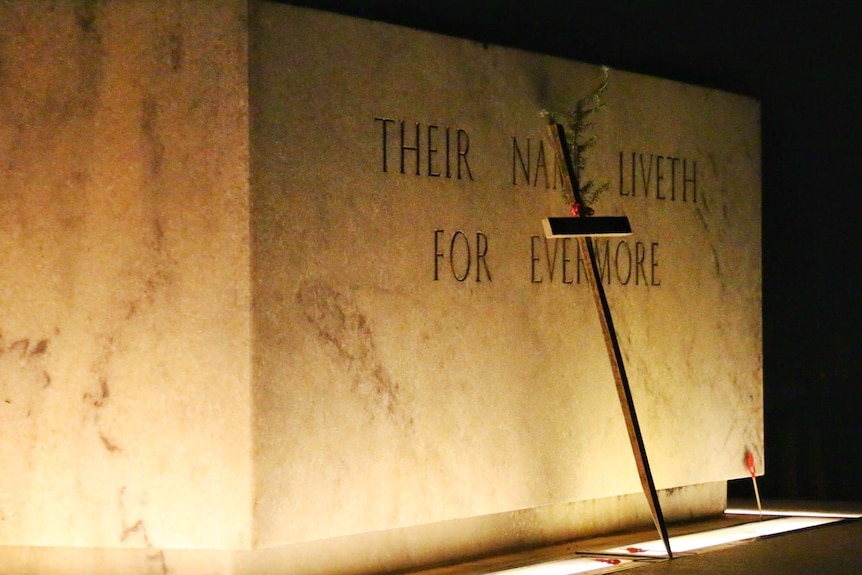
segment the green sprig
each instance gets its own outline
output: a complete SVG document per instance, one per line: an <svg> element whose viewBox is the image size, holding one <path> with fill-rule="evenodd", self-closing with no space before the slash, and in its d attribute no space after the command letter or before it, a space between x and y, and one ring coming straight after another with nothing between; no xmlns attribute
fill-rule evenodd
<svg viewBox="0 0 862 575"><path fill-rule="evenodd" d="M587 95L577 100L575 107L563 112L543 111L543 115L547 116L552 121L560 124L564 127L573 164L579 187L580 196L585 206L590 206L595 203L601 194L609 188L609 182L596 183L583 177L585 172L587 160L587 152L597 143L597 136L592 133L593 125L591 118L593 114L605 108L604 94L608 87L609 68L602 66L602 80L598 86ZM571 202L564 189L564 198L567 203Z"/></svg>

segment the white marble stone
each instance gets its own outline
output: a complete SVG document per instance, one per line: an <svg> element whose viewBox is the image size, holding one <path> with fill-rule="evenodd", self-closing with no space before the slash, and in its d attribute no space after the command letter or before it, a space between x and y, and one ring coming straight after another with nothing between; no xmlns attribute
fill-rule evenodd
<svg viewBox="0 0 862 575"><path fill-rule="evenodd" d="M249 271L246 10L243 2L155 2L61 3L38 1L4 3L0 9L0 251L0 534L1 544L119 547L246 547L250 544L252 483L250 278Z"/></svg>
<svg viewBox="0 0 862 575"><path fill-rule="evenodd" d="M590 290L578 276L576 243L544 243L541 218L568 214L560 189L552 189L555 164L540 111L568 108L602 81L602 69L593 66L289 6L256 1L55 3L17 0L0 5L0 461L0 557L20 571L75 573L70 557L101 572L264 573L286 564L296 573L343 569L357 548L372 572L466 553L457 538L482 530L488 549L556 540L643 520L645 509ZM606 285L656 481L675 518L721 509L723 481L745 475L744 451L752 450L762 471L759 106L732 94L611 70L584 177L611 184L594 206L600 215L628 215L634 235L597 244L611 264ZM402 121L410 147L419 124L419 165L400 145ZM682 167L696 172L696 184L683 184ZM525 182L514 144L530 174Z"/></svg>
<svg viewBox="0 0 862 575"><path fill-rule="evenodd" d="M267 545L637 492L640 488L593 301L585 283L578 286L576 244L554 248L539 238L542 217L568 213L560 189L547 189L537 150L546 133L540 111L570 107L602 81L601 68L379 24L268 4L256 13L252 50L252 210L255 316L256 542ZM595 116L596 145L589 153L586 177L611 183L594 207L601 215L628 215L635 233L624 240L599 241L599 251L610 249L611 272L607 288L656 481L662 489L743 476L745 449L762 453L759 104L739 96L611 70L605 110ZM514 157L513 137L531 172L528 186ZM635 151L635 197L631 197L631 153ZM553 164L551 148L544 143L545 164ZM455 263L448 262L455 232ZM402 121L407 147L402 164ZM419 166L414 150L419 123ZM654 190L659 168L664 182ZM468 273L466 245L473 253ZM645 178L652 197L642 195Z"/></svg>

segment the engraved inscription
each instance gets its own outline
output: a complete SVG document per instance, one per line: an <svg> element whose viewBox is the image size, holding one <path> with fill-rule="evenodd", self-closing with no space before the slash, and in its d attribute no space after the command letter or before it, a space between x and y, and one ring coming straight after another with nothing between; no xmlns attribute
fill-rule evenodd
<svg viewBox="0 0 862 575"><path fill-rule="evenodd" d="M624 239L612 242L608 240L594 240L595 250L600 279L605 284L660 286L661 282L659 275L659 242L628 241ZM545 239L534 234L530 239L530 281L535 284L544 283L580 284L586 277L586 256L582 251L579 243L571 238Z"/></svg>
<svg viewBox="0 0 862 575"><path fill-rule="evenodd" d="M516 137L512 137L512 163L511 167L512 185L526 184L535 187L541 185L548 189L556 189L562 186L562 165L555 161L555 155L549 146L547 153L544 141L540 138L537 142L528 137L525 142L519 142Z"/></svg>
<svg viewBox="0 0 862 575"><path fill-rule="evenodd" d="M623 196L651 198L663 200L697 203L698 199L697 172L697 164L695 160L661 155L632 152L628 154L622 151L619 154L619 194Z"/></svg>
<svg viewBox="0 0 862 575"><path fill-rule="evenodd" d="M417 176L440 177L462 180L473 180L469 154L470 150L470 138L466 129L380 117L376 117L374 120L379 126L380 167L383 172L389 172L396 169L402 174L409 174Z"/></svg>
<svg viewBox="0 0 862 575"><path fill-rule="evenodd" d="M461 230L455 231L447 241L445 229L434 229L434 265L433 276L435 281L439 281L442 273L445 277L447 269L455 280L462 282L473 276L476 282L491 281L491 275L487 260L489 245L487 235L482 232L476 232L474 242Z"/></svg>
<svg viewBox="0 0 862 575"><path fill-rule="evenodd" d="M463 128L386 117L382 115L374 118L379 171L431 178L443 178L473 181L469 133ZM668 155L620 151L619 156L619 196L651 198L657 200L697 204L700 194L696 160ZM493 275L489 261L489 237L483 232L466 232L462 229L452 231L441 228L434 229L432 278L434 282L445 281L490 283ZM659 272L660 242L623 239L594 241L601 282L608 284L658 287L662 284ZM586 259L578 243L569 239L544 240L539 236L530 236L530 282L536 284L580 284L585 276ZM510 176L512 185L558 190L564 187L563 166L557 161L551 146L542 138L511 136Z"/></svg>

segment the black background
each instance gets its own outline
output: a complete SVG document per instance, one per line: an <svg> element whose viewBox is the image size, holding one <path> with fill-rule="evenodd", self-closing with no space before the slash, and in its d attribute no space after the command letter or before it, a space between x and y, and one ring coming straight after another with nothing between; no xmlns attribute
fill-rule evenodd
<svg viewBox="0 0 862 575"><path fill-rule="evenodd" d="M860 165L862 161L862 73L862 21L847 3L774 3L769 7L750 2L678 1L597 2L550 0L436 0L430 1L386 0L299 0L290 3L611 67L734 92L759 99L762 107L764 391L767 475L760 480L761 495L774 499L862 500L862 391L862 362L857 327L862 319L857 295L860 287ZM752 494L751 481L732 481L729 495L747 497Z"/></svg>

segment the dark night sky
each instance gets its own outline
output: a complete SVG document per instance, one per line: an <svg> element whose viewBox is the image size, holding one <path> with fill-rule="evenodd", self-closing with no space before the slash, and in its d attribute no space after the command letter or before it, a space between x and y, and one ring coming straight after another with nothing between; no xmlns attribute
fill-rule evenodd
<svg viewBox="0 0 862 575"><path fill-rule="evenodd" d="M768 497L862 501L862 390L862 348L856 327L862 320L858 300L860 268L858 223L862 153L862 21L848 5L824 2L766 7L743 2L675 1L604 2L569 0L437 0L425 3L402 0L304 0L291 3L592 63L735 92L756 98L762 105L764 374L768 473L760 490ZM747 485L733 484L730 493L744 495Z"/></svg>

